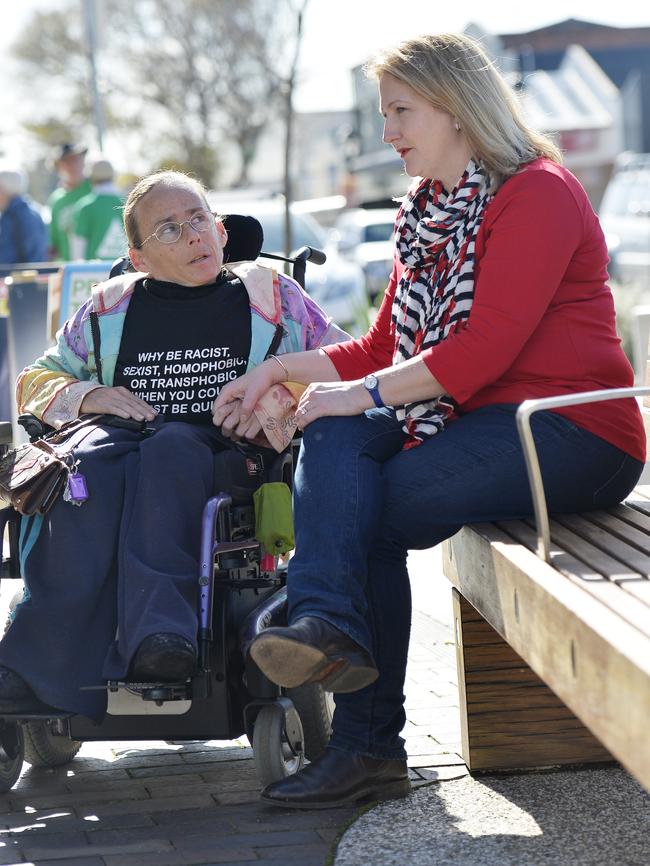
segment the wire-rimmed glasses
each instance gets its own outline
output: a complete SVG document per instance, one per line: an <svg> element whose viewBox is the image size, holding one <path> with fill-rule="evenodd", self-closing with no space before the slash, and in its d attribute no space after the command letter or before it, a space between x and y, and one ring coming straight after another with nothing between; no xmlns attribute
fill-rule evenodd
<svg viewBox="0 0 650 866"><path fill-rule="evenodd" d="M146 243L154 237L161 243L167 245L175 243L181 238L184 226L188 225L198 232L204 232L214 225L214 218L218 215L204 211L198 211L188 219L182 222L170 221L162 223L156 230L141 242L140 248Z"/></svg>

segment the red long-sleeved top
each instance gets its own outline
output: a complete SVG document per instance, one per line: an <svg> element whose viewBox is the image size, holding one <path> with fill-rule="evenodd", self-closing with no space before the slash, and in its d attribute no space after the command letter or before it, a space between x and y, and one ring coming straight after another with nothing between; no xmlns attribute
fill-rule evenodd
<svg viewBox="0 0 650 866"><path fill-rule="evenodd" d="M607 284L607 249L602 231L583 187L567 169L540 157L504 182L488 207L476 240L475 293L469 319L439 344L421 352L428 369L458 405L459 415L493 403L519 403L526 399L633 385L633 370L623 352L616 331L613 298ZM390 309L403 266L396 261L378 316L366 336L325 348L343 381L391 366L395 339ZM643 424L636 400L626 399L558 409L560 413L639 460L645 460L646 442Z"/></svg>

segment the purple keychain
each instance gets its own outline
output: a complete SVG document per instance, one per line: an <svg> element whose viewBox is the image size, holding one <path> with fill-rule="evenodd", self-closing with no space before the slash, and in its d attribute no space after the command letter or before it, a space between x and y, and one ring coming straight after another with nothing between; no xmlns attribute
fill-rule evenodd
<svg viewBox="0 0 650 866"><path fill-rule="evenodd" d="M71 469L63 495L64 500L70 502L74 505L81 506L89 497L88 489L85 476L77 471L77 467L78 463L75 463Z"/></svg>

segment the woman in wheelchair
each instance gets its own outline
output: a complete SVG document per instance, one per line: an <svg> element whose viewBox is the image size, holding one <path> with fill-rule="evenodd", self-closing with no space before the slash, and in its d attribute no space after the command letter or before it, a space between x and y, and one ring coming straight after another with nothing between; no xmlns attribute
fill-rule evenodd
<svg viewBox="0 0 650 866"><path fill-rule="evenodd" d="M28 592L0 646L0 712L30 714L56 709L100 720L106 711L106 692L96 688L109 680L176 682L193 675L197 660L197 580L202 509L214 486L214 454L225 446L212 418L213 401L223 386L273 354L312 349L341 339L342 334L292 279L252 262L223 265L227 234L222 221L211 213L201 184L178 172L159 172L137 183L124 207L124 221L134 273L123 274L94 287L91 298L60 328L54 346L21 373L17 385L19 411L31 413L55 429L81 415L97 413L113 416L113 425L100 420L73 433L76 481L44 517L23 518L20 541L21 570ZM223 424L230 436L249 439L260 435L260 424L253 418L242 421L236 403Z"/></svg>

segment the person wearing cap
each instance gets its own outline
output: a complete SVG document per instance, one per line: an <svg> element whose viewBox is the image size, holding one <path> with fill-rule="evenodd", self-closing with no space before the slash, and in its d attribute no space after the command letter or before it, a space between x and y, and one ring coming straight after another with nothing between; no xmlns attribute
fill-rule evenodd
<svg viewBox="0 0 650 866"><path fill-rule="evenodd" d="M41 215L31 202L25 197L26 185L26 176L22 171L10 165L0 167L0 265L10 265L29 262L41 262L47 260L47 231Z"/></svg>
<svg viewBox="0 0 650 866"><path fill-rule="evenodd" d="M52 193L48 201L51 214L49 236L50 258L54 260L67 261L71 259L70 241L74 224L74 207L81 198L92 192L91 181L84 176L84 162L87 148L70 143L65 143L60 148L54 164L60 178L61 186Z"/></svg>
<svg viewBox="0 0 650 866"><path fill-rule="evenodd" d="M97 259L111 261L125 254L127 246L122 220L123 200L114 184L114 171L111 162L102 156L92 162L90 172L90 180L92 184L92 192L78 201L74 209L74 231L71 243L71 251L73 259Z"/></svg>

